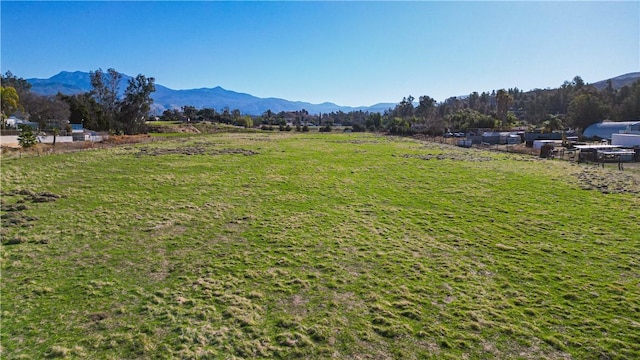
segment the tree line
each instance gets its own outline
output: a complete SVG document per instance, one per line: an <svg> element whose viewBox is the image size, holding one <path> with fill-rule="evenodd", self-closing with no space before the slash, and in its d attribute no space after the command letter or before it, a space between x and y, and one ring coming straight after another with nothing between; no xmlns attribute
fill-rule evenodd
<svg viewBox="0 0 640 360"><path fill-rule="evenodd" d="M1 78L2 88L2 126L5 127L5 118L18 113L29 121L38 123L40 129L44 131L59 131L61 126L60 120L68 120L73 124L81 124L86 128L98 131L108 131L115 134L137 134L146 132L146 124L153 101L151 96L155 89L155 79L141 74L128 80L128 86L120 96L120 82L122 75L113 69L108 69L106 73L99 69L90 73L92 89L86 93L71 95L65 95L61 93L51 96L41 95L31 92L31 85L25 79L17 77L8 70Z"/></svg>
<svg viewBox="0 0 640 360"><path fill-rule="evenodd" d="M431 135L438 135L447 130L454 131L465 131L472 128L485 128L503 130L519 127L535 128L548 131L570 128L582 130L592 124L606 119L616 121L640 120L640 80L615 90L611 80L607 81L607 86L600 90L586 83L577 75L571 82L565 81L561 87L554 89L536 89L527 92L514 88L479 93L475 92L463 97L451 97L439 103L429 96L421 96L417 101L411 96L405 97L395 107L388 110L380 117L374 114L351 113L338 117L347 118L341 123L368 130L382 129L397 134L425 133Z"/></svg>
<svg viewBox="0 0 640 360"><path fill-rule="evenodd" d="M224 108L220 113L213 108L206 107L199 109L191 105L181 106L181 109L166 109L158 119L162 121L175 121L188 122L192 121L197 122L201 121L214 122L246 127L253 127L253 117L246 115L242 115L239 109L230 110L229 108Z"/></svg>
<svg viewBox="0 0 640 360"><path fill-rule="evenodd" d="M31 92L31 84L22 78L18 78L9 71L0 77L1 84L0 88L2 95L2 120L0 125L4 128L6 118L17 113L23 117L39 124L42 130L55 125L50 123L52 119L68 119L70 113L68 105L57 96L45 96L37 94Z"/></svg>
<svg viewBox="0 0 640 360"><path fill-rule="evenodd" d="M615 90L610 79L606 87L600 90L584 82L581 77L577 76L571 81L566 81L557 89L535 89L527 92L514 88L496 90L479 93L473 92L467 96L449 98L440 103L426 94L416 99L410 95L382 113L362 111L343 112L339 111L311 115L305 110L274 113L271 109L251 119L253 123L268 128L274 125L284 129L288 123L296 126L311 125L326 127L336 124L351 127L353 131L383 131L399 135L409 135L419 133L430 135L440 135L447 131L464 131L474 128L505 130L515 127L536 128L546 132L570 128L581 130L594 123L605 119L619 121L640 119L640 80ZM234 124L241 118L239 110L217 112L210 108L197 109L192 106L185 106L181 109L166 110L159 119L166 120L210 121Z"/></svg>
<svg viewBox="0 0 640 360"><path fill-rule="evenodd" d="M581 130L594 123L606 119L617 121L640 119L640 80L615 90L611 80L600 90L576 76L572 81L565 81L560 87L553 89L536 89L526 92L516 88L503 89L480 93L474 92L464 97L451 97L440 103L426 95L415 98L409 95L383 113L360 111L311 114L304 110L275 113L269 109L259 116L242 115L240 110L225 108L220 111L206 107L199 109L188 104L178 109L166 109L158 119L170 121L208 121L247 127L258 125L270 130L274 124L284 130L289 123L299 127L307 125L323 126L326 130L335 124L352 127L352 131L385 131L392 134L407 135L418 133L430 135L440 135L445 131L465 131L472 128L509 129L515 126L537 128L548 131L570 128ZM8 72L2 76L2 116L6 117L16 112L28 114L29 120L38 122L45 130L50 119L70 119L71 123L83 123L85 127L93 130L127 134L135 134L145 132L155 86L155 79L141 74L128 80L128 85L121 97L119 86L122 75L112 68L104 72L100 69L91 72L91 91L82 94L46 96L30 93L31 86L27 81Z"/></svg>

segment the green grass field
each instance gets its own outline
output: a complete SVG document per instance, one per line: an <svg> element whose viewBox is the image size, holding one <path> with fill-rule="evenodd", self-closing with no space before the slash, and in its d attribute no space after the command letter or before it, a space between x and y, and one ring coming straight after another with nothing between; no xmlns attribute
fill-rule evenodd
<svg viewBox="0 0 640 360"><path fill-rule="evenodd" d="M640 359L640 195L626 189L637 188L638 178L615 171L525 156L458 148L408 139L359 134L275 133L201 135L112 148L2 161L1 335L2 359L75 358L79 359L336 358L369 359L405 358L498 359ZM604 191L591 180L610 177L617 179Z"/></svg>

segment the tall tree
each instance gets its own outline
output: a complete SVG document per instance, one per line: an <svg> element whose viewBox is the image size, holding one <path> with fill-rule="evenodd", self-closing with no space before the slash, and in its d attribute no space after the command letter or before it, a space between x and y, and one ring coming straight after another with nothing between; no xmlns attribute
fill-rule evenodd
<svg viewBox="0 0 640 360"><path fill-rule="evenodd" d="M215 119L216 115L216 110L213 108L207 108L205 107L198 111L197 115L206 121L212 121Z"/></svg>
<svg viewBox="0 0 640 360"><path fill-rule="evenodd" d="M394 113L395 111L395 116L398 116L404 119L407 119L413 117L414 113L414 104L413 106L414 97L410 95L407 97L403 98L403 99L396 107Z"/></svg>
<svg viewBox="0 0 640 360"><path fill-rule="evenodd" d="M424 121L428 120L430 118L435 114L436 106L436 100L430 97L425 95L426 96L420 96L419 100L419 104L415 111L416 115Z"/></svg>
<svg viewBox="0 0 640 360"><path fill-rule="evenodd" d="M497 110L497 115L499 120L500 120L503 127L507 126L507 114L510 104L513 99L511 95L506 91L504 89L500 89L496 94Z"/></svg>
<svg viewBox="0 0 640 360"><path fill-rule="evenodd" d="M578 91L584 87L585 85L585 83L583 79L579 76L575 76L573 80L573 85L576 91Z"/></svg>
<svg viewBox="0 0 640 360"><path fill-rule="evenodd" d="M474 109L472 110L477 110L480 102L480 95L478 94L479 93L475 91L471 93L468 98L469 108Z"/></svg>
<svg viewBox="0 0 640 360"><path fill-rule="evenodd" d="M261 117L263 118L262 122L266 124L271 124L272 119L274 114L273 113L269 108L268 110L263 113Z"/></svg>
<svg viewBox="0 0 640 360"><path fill-rule="evenodd" d="M147 132L146 123L152 102L151 94L155 91L155 80L152 76L148 78L140 73L135 78L129 79L127 88L125 91L123 100L119 105L120 111L118 115L118 129L127 134L137 134Z"/></svg>
<svg viewBox="0 0 640 360"><path fill-rule="evenodd" d="M635 120L640 119L640 79L630 86L626 86L625 96L621 99L621 103L618 107L618 118L621 120Z"/></svg>
<svg viewBox="0 0 640 360"><path fill-rule="evenodd" d="M90 73L92 89L90 93L96 100L101 107L110 129L114 128L116 116L118 112L118 99L119 85L122 75L112 68L108 69L106 74L100 69Z"/></svg>
<svg viewBox="0 0 640 360"><path fill-rule="evenodd" d="M569 104L568 115L570 121L573 126L580 129L584 129L590 125L599 121L604 120L607 113L607 109L605 104L594 91L584 91L575 97Z"/></svg>
<svg viewBox="0 0 640 360"><path fill-rule="evenodd" d="M188 105L184 105L186 106L182 106L182 110L183 114L187 117L188 121L196 121L197 119L197 115L198 111L195 106Z"/></svg>
<svg viewBox="0 0 640 360"><path fill-rule="evenodd" d="M239 109L234 109L232 112L232 118L234 122L238 121L240 119L241 115L241 113Z"/></svg>
<svg viewBox="0 0 640 360"><path fill-rule="evenodd" d="M365 121L365 125L368 131L375 131L379 130L382 126L382 118L381 114L376 112L369 115Z"/></svg>
<svg viewBox="0 0 640 360"><path fill-rule="evenodd" d="M106 131L110 130L108 122L105 117L101 107L89 93L82 93L84 94L68 95L59 95L61 99L69 105L70 111L70 115L69 119L71 123L78 124L83 124L84 128L100 131Z"/></svg>

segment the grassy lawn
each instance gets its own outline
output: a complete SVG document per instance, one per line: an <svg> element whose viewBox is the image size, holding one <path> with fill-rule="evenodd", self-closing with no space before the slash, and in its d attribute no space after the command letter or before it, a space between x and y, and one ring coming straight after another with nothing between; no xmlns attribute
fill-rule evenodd
<svg viewBox="0 0 640 360"><path fill-rule="evenodd" d="M640 358L640 194L623 190L638 185L637 177L606 169L511 154L486 152L406 139L359 134L275 133L197 135L135 145L2 161L1 354L2 359L57 357L68 358L312 358L633 359ZM604 192L601 180L610 176L617 178Z"/></svg>

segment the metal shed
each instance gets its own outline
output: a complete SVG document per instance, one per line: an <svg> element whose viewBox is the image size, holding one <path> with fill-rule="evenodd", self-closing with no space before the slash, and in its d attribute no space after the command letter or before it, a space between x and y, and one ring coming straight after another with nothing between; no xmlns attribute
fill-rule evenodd
<svg viewBox="0 0 640 360"><path fill-rule="evenodd" d="M583 132L583 137L587 139L592 139L597 138L611 140L614 133L623 133L630 129L633 129L637 127L640 128L640 121L624 121L618 122L605 120L601 122L593 124L587 127Z"/></svg>

